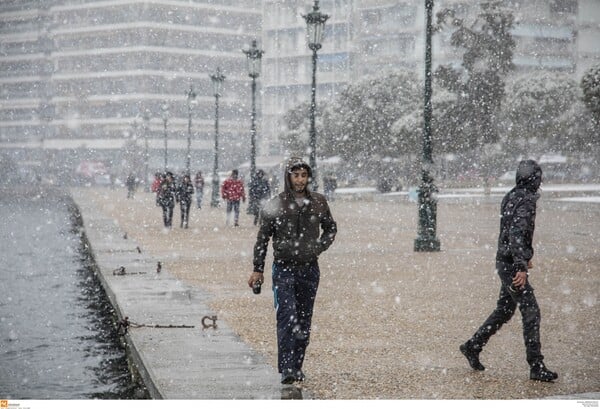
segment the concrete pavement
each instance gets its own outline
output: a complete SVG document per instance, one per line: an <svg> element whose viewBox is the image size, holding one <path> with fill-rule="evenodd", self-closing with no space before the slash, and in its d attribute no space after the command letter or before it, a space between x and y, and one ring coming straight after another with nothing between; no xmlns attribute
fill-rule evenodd
<svg viewBox="0 0 600 409"><path fill-rule="evenodd" d="M130 324L125 337L130 354L152 398L159 399L279 399L290 394L289 388L282 389L279 384L279 374L260 356L239 339L226 322L219 319L211 320L216 314L206 306L208 295L179 281L164 267L157 273L158 260L150 254L142 252L138 243L118 228L114 221L101 214L85 194L75 192L74 197L83 217L85 233L91 247L102 283L120 319L128 317Z"/></svg>
<svg viewBox="0 0 600 409"><path fill-rule="evenodd" d="M414 204L370 201L336 202L333 210L342 228L334 246L323 258L324 278L316 311L316 333L309 352L307 388L320 398L436 398L499 399L544 397L576 399L597 397L598 371L594 349L597 321L586 319L599 309L593 294L598 287L594 243L598 243L596 210L579 213L578 206L555 206L545 200L540 216L540 277L536 276L546 318L543 334L560 334L561 342L548 342L548 354L562 376L556 385L519 384L524 374L506 372L522 366L518 331L505 330L491 346L484 374L472 375L457 350L458 343L476 322L464 320L472 315L477 322L489 308L482 295L464 292L465 284L493 298L498 288L486 271L492 259L497 227L495 198L475 201L471 198L463 205L440 205L440 230L443 252L428 256L411 252L414 228L405 224L416 216ZM196 328L131 328L129 338L153 397L197 399L276 399L287 397L273 368L273 324L251 324L253 319L272 316L272 300L250 295L245 285L254 229L243 224L238 230L221 228L222 209L193 212L193 228L161 232L159 212L149 195L141 193L135 201L121 200L121 192L78 190L73 193L82 213L92 249L121 315L138 324L169 326L192 325ZM202 317L215 315L207 304L227 315L231 329L223 319L217 319L218 330L202 329ZM115 276L112 271L122 265L127 273L146 273ZM570 356L571 348L583 348L589 351ZM242 343L235 333L242 334L252 348ZM163 261L163 271L156 273L157 261ZM394 374L374 381L374 374ZM131 231L128 239L117 223ZM499 353L501 349L515 350L506 356ZM593 390L585 395L568 395ZM365 285L355 285L366 278Z"/></svg>

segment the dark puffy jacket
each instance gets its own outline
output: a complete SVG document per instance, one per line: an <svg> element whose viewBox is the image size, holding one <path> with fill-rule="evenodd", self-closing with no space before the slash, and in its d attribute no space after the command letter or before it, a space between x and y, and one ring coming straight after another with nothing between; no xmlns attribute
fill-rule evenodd
<svg viewBox="0 0 600 409"><path fill-rule="evenodd" d="M504 198L501 205L501 212L500 231L496 259L503 262L512 263L517 271L528 271L528 262L535 255L532 244L535 226L536 210L536 203L539 198L538 189L541 183L542 175L541 169L535 161L529 160L520 162L517 172L516 179L517 184Z"/></svg>
<svg viewBox="0 0 600 409"><path fill-rule="evenodd" d="M254 251L254 271L263 272L269 239L273 237L274 260L294 264L301 264L316 261L319 255L333 243L337 232L337 226L332 216L325 197L321 194L308 191L302 206L298 205L290 186L289 179L289 171L299 163L291 161L286 168L284 175L285 185L284 191L269 201L262 210L262 219ZM311 168L302 161L301 166L307 169L310 177L312 174Z"/></svg>
<svg viewBox="0 0 600 409"><path fill-rule="evenodd" d="M177 190L177 198L180 202L188 204L191 203L193 194L194 194L194 188L190 180L184 180L179 186Z"/></svg>
<svg viewBox="0 0 600 409"><path fill-rule="evenodd" d="M176 189L174 183L171 181L164 180L161 184L157 193L157 202L160 206L169 208L174 207L176 198Z"/></svg>

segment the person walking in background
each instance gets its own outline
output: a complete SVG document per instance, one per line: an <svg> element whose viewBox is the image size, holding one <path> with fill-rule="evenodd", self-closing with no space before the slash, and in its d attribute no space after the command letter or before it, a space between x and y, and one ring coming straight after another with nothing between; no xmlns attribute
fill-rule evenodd
<svg viewBox="0 0 600 409"><path fill-rule="evenodd" d="M270 199L271 192L269 183L265 176L264 170L258 169L256 173L254 180L251 181L249 189L249 196L248 213L254 215L254 225L257 225L259 220L260 212L266 200Z"/></svg>
<svg viewBox="0 0 600 409"><path fill-rule="evenodd" d="M226 219L226 224L229 225L232 211L234 215L234 226L239 226L239 215L240 201L241 199L244 203L246 199L244 184L242 180L238 178L239 174L237 169L233 169L230 176L224 181L221 187L221 197L227 202Z"/></svg>
<svg viewBox="0 0 600 409"><path fill-rule="evenodd" d="M318 259L319 255L330 247L334 240L337 232L337 225L332 216L324 195L308 191L308 185L312 175L311 167L300 158L292 158L288 161L284 174L284 191L266 203L262 211L261 222L254 248L253 271L248 281L250 287L260 286L264 281L264 267L269 239L273 238L273 258L272 275L277 327L278 355L278 370L281 374L281 384L287 384L303 381L305 377L302 368L310 336L313 309L320 278Z"/></svg>
<svg viewBox="0 0 600 409"><path fill-rule="evenodd" d="M180 227L188 229L190 209L194 192L194 187L191 181L190 175L186 174L183 177L181 182L178 187L177 193L177 197L179 201L181 213L181 220Z"/></svg>
<svg viewBox="0 0 600 409"><path fill-rule="evenodd" d="M474 370L485 370L479 359L479 354L492 336L506 323L512 318L518 305L521 313L527 360L530 367L530 379L541 381L550 382L558 378L558 374L546 368L543 361L544 357L541 352L540 331L541 314L533 289L529 281L529 271L532 267L532 259L534 252L532 245L536 215L536 203L539 198L538 190L542 180L542 169L534 160L526 160L519 163L516 174L516 186L506 194L501 204L500 230L496 258L496 269L501 282L500 292L496 308L470 339L459 348Z"/></svg>
<svg viewBox="0 0 600 409"><path fill-rule="evenodd" d="M154 193L158 193L160 186L164 177L164 175L159 172L156 172L154 175L154 179L151 185L151 191Z"/></svg>
<svg viewBox="0 0 600 409"><path fill-rule="evenodd" d="M157 196L157 203L162 209L163 215L163 219L164 227L168 228L172 228L172 223L173 211L176 199L176 189L174 181L172 172L167 172L158 189Z"/></svg>
<svg viewBox="0 0 600 409"><path fill-rule="evenodd" d="M134 198L135 191L137 182L136 179L135 175L132 173L130 173L127 178L126 180L127 192L127 198Z"/></svg>
<svg viewBox="0 0 600 409"><path fill-rule="evenodd" d="M194 183L196 193L196 197L197 205L198 209L201 209L202 201L203 200L204 184L205 182L201 171L198 171L195 176Z"/></svg>
<svg viewBox="0 0 600 409"><path fill-rule="evenodd" d="M328 175L323 178L324 192L324 194L327 200L331 202L334 201L334 195L335 191L337 188L337 179L332 175Z"/></svg>

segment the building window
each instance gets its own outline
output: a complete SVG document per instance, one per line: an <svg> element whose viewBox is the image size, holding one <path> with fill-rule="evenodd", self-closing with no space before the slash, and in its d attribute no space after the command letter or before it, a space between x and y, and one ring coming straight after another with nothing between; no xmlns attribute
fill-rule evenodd
<svg viewBox="0 0 600 409"><path fill-rule="evenodd" d="M577 0L551 0L550 5L550 11L556 13L569 13L574 14L577 12L578 2Z"/></svg>
<svg viewBox="0 0 600 409"><path fill-rule="evenodd" d="M340 72L346 70L348 66L349 59L348 54L344 53L338 53L334 54L324 54L320 56L319 66L318 67L320 72Z"/></svg>

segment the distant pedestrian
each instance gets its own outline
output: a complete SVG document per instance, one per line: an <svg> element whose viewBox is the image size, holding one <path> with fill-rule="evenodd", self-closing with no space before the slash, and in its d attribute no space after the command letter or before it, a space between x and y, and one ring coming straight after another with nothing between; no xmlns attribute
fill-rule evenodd
<svg viewBox="0 0 600 409"><path fill-rule="evenodd" d="M521 314L527 361L530 367L530 379L548 382L558 379L558 375L545 367L541 351L540 332L541 313L533 289L529 281L529 271L532 267L532 259L534 252L532 245L536 215L536 203L539 198L538 190L542 180L542 169L533 159L519 162L516 174L516 186L506 194L501 204L500 230L496 258L496 269L501 282L500 292L496 308L470 339L460 346L460 351L464 354L472 368L481 371L485 369L479 359L479 354L492 336L506 323L512 318L518 305Z"/></svg>
<svg viewBox="0 0 600 409"><path fill-rule="evenodd" d="M137 181L135 175L132 173L130 173L127 178L126 180L127 194L127 198L134 198L134 196L136 188Z"/></svg>
<svg viewBox="0 0 600 409"><path fill-rule="evenodd" d="M264 170L257 170L254 178L251 182L249 188L249 196L248 213L254 215L254 225L257 225L259 220L260 212L265 202L270 198L271 192L269 183L265 176Z"/></svg>
<svg viewBox="0 0 600 409"><path fill-rule="evenodd" d="M180 205L181 215L181 219L180 228L188 228L189 221L189 217L190 209L194 192L194 186L193 186L189 175L185 174L182 179L178 187L177 196Z"/></svg>
<svg viewBox="0 0 600 409"><path fill-rule="evenodd" d="M237 169L234 169L231 173L230 177L224 181L221 187L221 196L227 202L226 219L226 224L229 225L232 212L234 217L234 226L239 226L239 215L240 201L241 199L244 203L246 199L244 185L242 180L238 178L239 174Z"/></svg>
<svg viewBox="0 0 600 409"><path fill-rule="evenodd" d="M327 176L323 178L324 192L325 197L329 201L334 201L334 193L337 188L337 180L334 176L330 175L327 175Z"/></svg>
<svg viewBox="0 0 600 409"><path fill-rule="evenodd" d="M205 182L201 171L198 171L195 176L194 183L194 185L196 193L196 197L197 205L198 209L201 209L203 197L204 187Z"/></svg>
<svg viewBox="0 0 600 409"><path fill-rule="evenodd" d="M281 374L281 384L287 384L303 381L305 377L302 368L310 336L313 309L320 278L318 259L319 255L330 247L334 240L337 232L337 227L324 196L318 193L310 192L308 186L313 173L310 166L300 158L292 158L288 161L284 174L284 191L266 203L264 208L254 250L254 268L247 285L253 287L264 283L264 268L269 239L273 238L273 256L272 277L276 311L278 352L278 369Z"/></svg>
<svg viewBox="0 0 600 409"><path fill-rule="evenodd" d="M172 172L167 172L159 187L157 194L157 204L162 208L163 218L164 227L168 228L172 228L172 224L173 210L175 205L176 197L176 188Z"/></svg>
<svg viewBox="0 0 600 409"><path fill-rule="evenodd" d="M268 179L270 183L270 186L272 194L277 194L279 191L279 180L278 176L275 172L271 172L270 176Z"/></svg>
<svg viewBox="0 0 600 409"><path fill-rule="evenodd" d="M151 191L155 193L158 193L158 191L164 177L164 175L159 172L156 172L154 175L154 179L151 186Z"/></svg>

